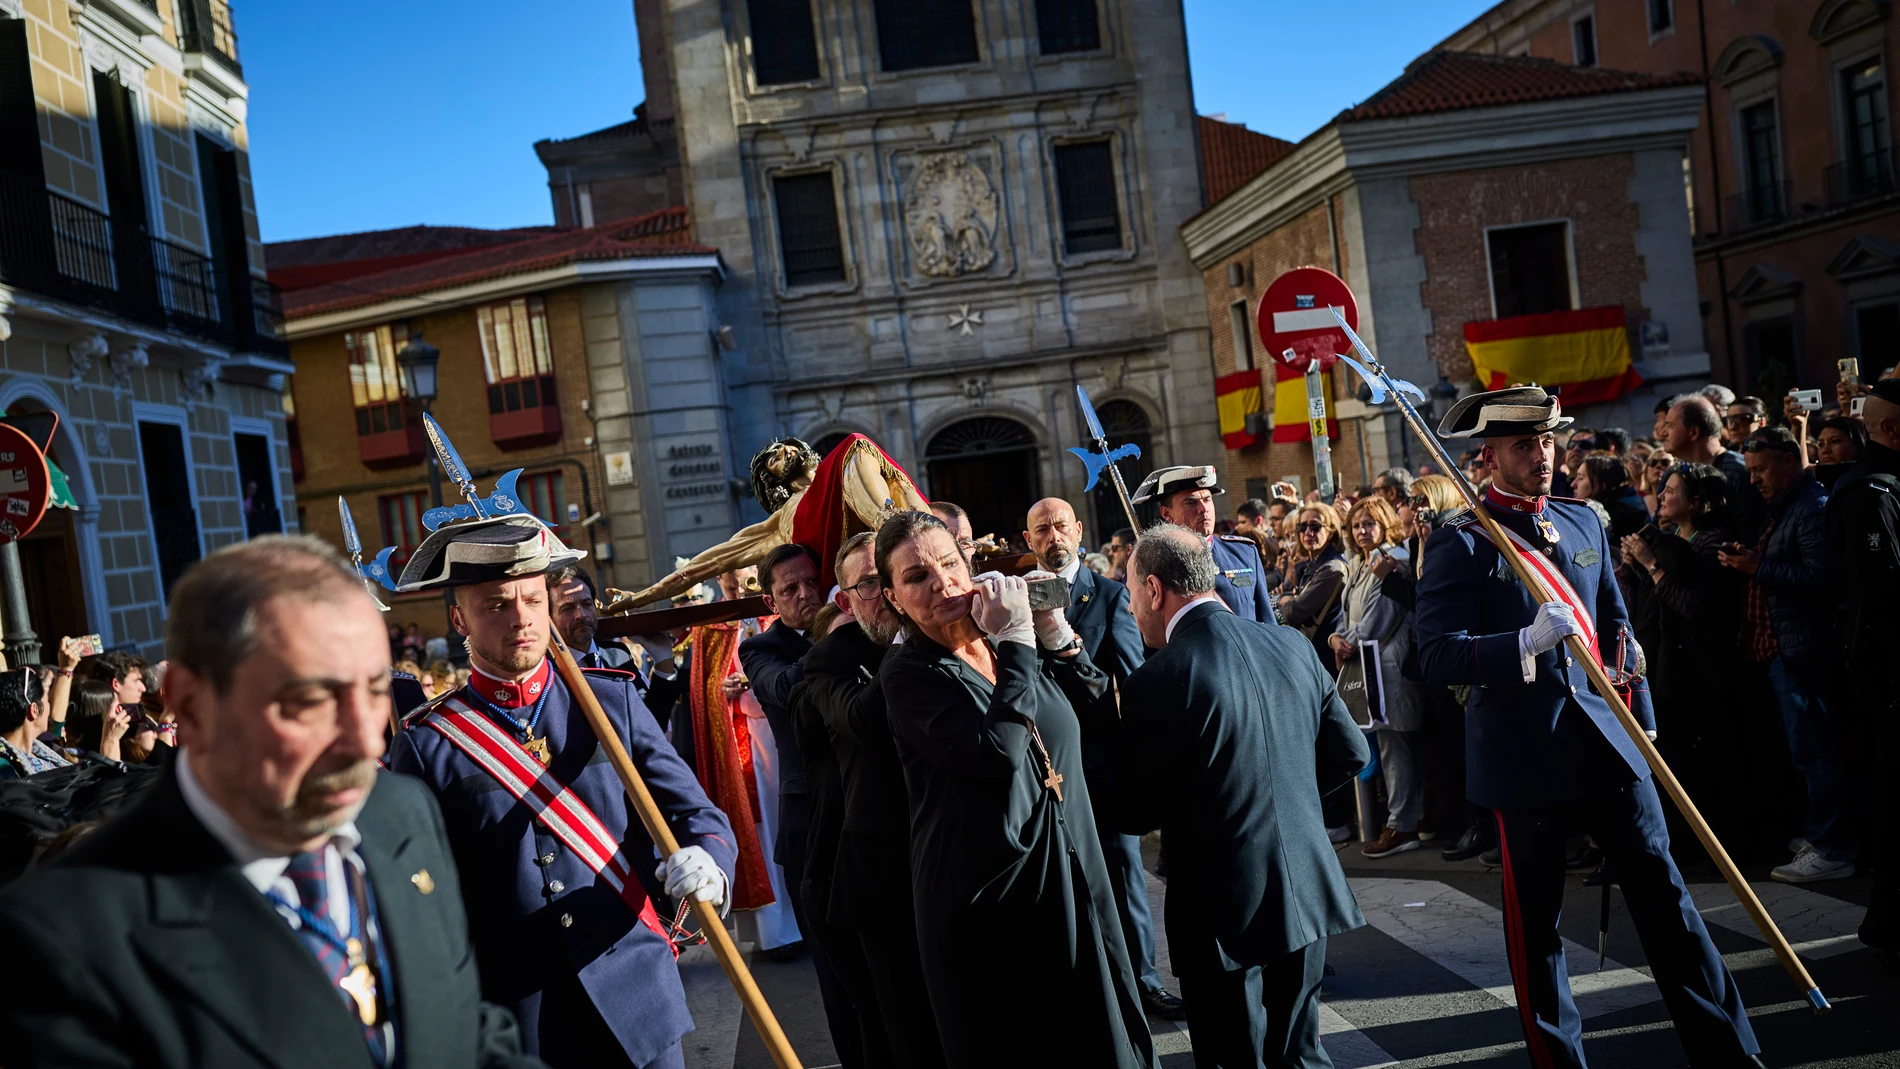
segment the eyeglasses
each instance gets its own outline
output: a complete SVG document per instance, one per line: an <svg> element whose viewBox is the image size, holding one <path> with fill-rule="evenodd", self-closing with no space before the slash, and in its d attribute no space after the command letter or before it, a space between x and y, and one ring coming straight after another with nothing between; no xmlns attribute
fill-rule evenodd
<svg viewBox="0 0 1900 1069"><path fill-rule="evenodd" d="M881 592L882 587L878 577L867 577L851 587L851 591L859 600L868 601L875 600Z"/></svg>
<svg viewBox="0 0 1900 1069"><path fill-rule="evenodd" d="M1660 469L1665 469L1671 467L1672 461L1665 459L1648 460L1648 467Z"/></svg>
<svg viewBox="0 0 1900 1069"><path fill-rule="evenodd" d="M1725 416L1723 421L1726 426L1745 426L1760 422L1765 422L1765 417L1748 413Z"/></svg>
<svg viewBox="0 0 1900 1069"><path fill-rule="evenodd" d="M1429 498L1423 495L1414 495L1408 499L1407 504L1414 509L1431 508L1431 502Z"/></svg>
<svg viewBox="0 0 1900 1069"><path fill-rule="evenodd" d="M1325 525L1321 522L1315 521L1306 521L1298 524L1296 529L1301 532L1306 533L1319 532L1326 529Z"/></svg>
<svg viewBox="0 0 1900 1069"><path fill-rule="evenodd" d="M969 557L973 555L976 544L973 539L957 539L956 544L965 556Z"/></svg>

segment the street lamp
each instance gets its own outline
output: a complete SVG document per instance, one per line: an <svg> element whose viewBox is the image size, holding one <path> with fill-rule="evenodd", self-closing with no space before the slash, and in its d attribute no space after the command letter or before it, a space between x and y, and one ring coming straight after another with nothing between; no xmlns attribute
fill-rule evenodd
<svg viewBox="0 0 1900 1069"><path fill-rule="evenodd" d="M438 365L441 353L438 348L422 340L420 334L413 334L398 352L397 357L404 393L419 404L424 414L429 412L438 392ZM432 508L440 508L443 504L441 470L432 444L425 443L424 450L429 479ZM444 594L445 605L453 607L453 594L446 590Z"/></svg>

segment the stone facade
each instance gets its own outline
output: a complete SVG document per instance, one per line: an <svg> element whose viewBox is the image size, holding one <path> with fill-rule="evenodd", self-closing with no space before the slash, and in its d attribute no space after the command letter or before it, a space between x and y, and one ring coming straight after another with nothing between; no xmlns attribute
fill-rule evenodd
<svg viewBox="0 0 1900 1069"><path fill-rule="evenodd" d="M1082 500L1083 467L1063 451L1082 441L1074 387L1084 385L1098 406L1116 398L1134 403L1148 424L1152 454L1137 465L1202 462L1218 454L1203 296L1174 229L1200 207L1199 157L1179 6L1109 0L1100 7L1100 48L1068 55L1040 56L1033 5L1023 0L988 0L976 6L977 62L898 73L883 71L870 5L814 5L821 75L815 82L759 87L749 66L744 3L638 0L644 57L655 22L665 28L665 65L647 64L649 121L657 100L671 99L697 240L719 248L730 269L737 350L726 363L736 457L748 456L773 434L792 433L816 442L851 430L869 434L930 490L932 445L945 429L974 417L997 417L1019 425L1034 447L1005 461L1025 469L1015 489ZM773 192L775 178L827 174L834 190L845 265L841 281L788 285ZM1114 247L1076 255L1065 252L1053 153L1077 142L1104 142L1111 162L1121 241ZM1025 501L972 502L1001 533L1018 531Z"/></svg>

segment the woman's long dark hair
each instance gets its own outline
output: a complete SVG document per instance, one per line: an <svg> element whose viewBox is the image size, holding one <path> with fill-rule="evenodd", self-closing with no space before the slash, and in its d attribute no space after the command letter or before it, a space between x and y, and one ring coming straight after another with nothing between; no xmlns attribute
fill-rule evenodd
<svg viewBox="0 0 1900 1069"><path fill-rule="evenodd" d="M109 683L97 680L87 680L75 686L68 718L69 728L76 731L74 745L87 752L100 752L103 730L106 717L115 704L115 696Z"/></svg>
<svg viewBox="0 0 1900 1069"><path fill-rule="evenodd" d="M887 517L878 530L875 543L875 562L881 584L887 589L891 589L893 584L888 561L896 548L931 529L943 530L948 534L948 528L932 513L913 510L901 510Z"/></svg>
<svg viewBox="0 0 1900 1069"><path fill-rule="evenodd" d="M1682 493L1696 502L1693 512L1694 526L1698 529L1728 528L1730 524L1727 477L1713 465L1683 463L1671 467L1657 488L1658 496L1669 480L1682 480Z"/></svg>
<svg viewBox="0 0 1900 1069"><path fill-rule="evenodd" d="M1607 453L1593 453L1582 458L1580 466L1588 474L1594 498L1600 501L1616 496L1615 492L1629 483L1627 470L1620 459Z"/></svg>

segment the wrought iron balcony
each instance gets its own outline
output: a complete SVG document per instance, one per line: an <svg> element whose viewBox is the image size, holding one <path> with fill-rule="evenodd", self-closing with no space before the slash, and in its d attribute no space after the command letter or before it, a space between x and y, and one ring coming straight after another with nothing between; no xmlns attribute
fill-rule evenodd
<svg viewBox="0 0 1900 1069"><path fill-rule="evenodd" d="M177 5L182 43L185 51L208 53L215 56L241 77L242 71L238 59L237 36L233 26L229 3L225 0L178 0Z"/></svg>
<svg viewBox="0 0 1900 1069"><path fill-rule="evenodd" d="M0 171L0 282L60 300L80 304L244 350L286 356L289 348L282 336L282 315L274 287L255 278L234 297L226 296L225 267L199 253L148 234L141 223L120 220L23 177Z"/></svg>
<svg viewBox="0 0 1900 1069"><path fill-rule="evenodd" d="M1853 160L1835 164L1823 169L1830 207L1838 207L1861 200L1893 193L1900 187L1896 185L1892 151L1889 149Z"/></svg>
<svg viewBox="0 0 1900 1069"><path fill-rule="evenodd" d="M1724 198L1725 227L1732 233L1780 222L1788 217L1790 210L1790 184L1784 181L1744 190Z"/></svg>

